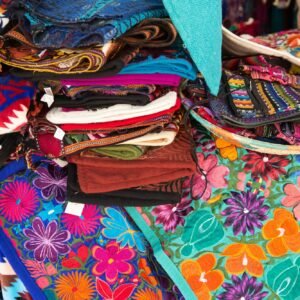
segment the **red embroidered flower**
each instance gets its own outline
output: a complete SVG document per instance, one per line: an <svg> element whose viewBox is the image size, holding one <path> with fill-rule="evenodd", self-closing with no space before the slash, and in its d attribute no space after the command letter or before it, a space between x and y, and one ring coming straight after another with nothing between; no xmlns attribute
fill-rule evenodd
<svg viewBox="0 0 300 300"><path fill-rule="evenodd" d="M280 175L284 175L288 172L284 169L290 162L290 160L283 156L272 155L264 154L253 152L248 152L250 153L242 157L242 160L246 163L244 167L244 171L249 172L247 171L252 171L252 177L262 177L266 182L268 179L277 180L279 179Z"/></svg>

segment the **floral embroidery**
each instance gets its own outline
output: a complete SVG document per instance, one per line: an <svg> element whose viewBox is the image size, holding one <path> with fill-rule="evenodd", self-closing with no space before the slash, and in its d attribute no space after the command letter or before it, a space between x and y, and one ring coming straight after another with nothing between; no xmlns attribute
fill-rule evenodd
<svg viewBox="0 0 300 300"><path fill-rule="evenodd" d="M71 237L69 232L65 230L59 230L58 225L56 221L51 221L46 227L40 218L34 218L32 225L32 229L24 229L23 234L30 239L25 242L24 247L29 250L34 252L34 258L38 261L44 261L47 257L53 264L57 261L59 255L66 255L70 251L70 247L66 243Z"/></svg>
<svg viewBox="0 0 300 300"><path fill-rule="evenodd" d="M300 188L299 190L300 184L300 177L298 177L297 181L297 185L291 184L286 184L284 187L284 192L286 195L287 196L283 198L281 204L287 207L292 207L294 212L294 214L297 220L300 220Z"/></svg>
<svg viewBox="0 0 300 300"><path fill-rule="evenodd" d="M217 296L217 299L224 300L250 300L254 299L257 300L261 300L265 298L269 293L263 290L263 284L257 281L256 277L249 277L245 272L241 278L234 275L232 277L232 284L228 283L224 283L222 286L225 291L221 294Z"/></svg>
<svg viewBox="0 0 300 300"><path fill-rule="evenodd" d="M244 167L245 172L252 171L252 177L262 177L266 182L268 179L277 180L279 179L280 175L284 175L288 172L284 169L290 162L290 160L282 156L264 154L253 152L248 152L250 153L242 157L242 160L246 163Z"/></svg>
<svg viewBox="0 0 300 300"><path fill-rule="evenodd" d="M232 226L234 234L237 235L241 233L245 235L248 231L253 235L255 231L255 228L262 228L262 222L268 218L266 215L270 207L264 204L264 197L260 197L255 193L253 193L250 191L238 193L239 192L231 192L231 197L225 200L224 201L228 207L221 213L223 216L227 216L226 221L224 225L227 227Z"/></svg>
<svg viewBox="0 0 300 300"><path fill-rule="evenodd" d="M128 261L135 257L135 252L133 249L126 247L121 249L118 244L111 242L106 245L105 249L97 245L92 248L92 256L98 261L93 267L92 271L95 276L99 276L105 273L106 279L110 284L116 282L119 273L124 274L131 274L133 271L133 267Z"/></svg>
<svg viewBox="0 0 300 300"><path fill-rule="evenodd" d="M0 192L0 214L4 216L7 220L14 223L23 221L33 215L35 211L39 206L37 193L27 182L23 181L16 181L14 182L10 182L3 185Z"/></svg>
<svg viewBox="0 0 300 300"><path fill-rule="evenodd" d="M148 266L147 261L146 259L142 258L141 258L138 263L138 266L140 271L139 276L143 278L147 283L154 287L155 287L158 285L158 281L156 279L152 274L151 276L151 268Z"/></svg>
<svg viewBox="0 0 300 300"><path fill-rule="evenodd" d="M198 199L201 198L206 201L211 197L212 188L225 188L227 185L227 181L225 178L229 173L229 169L224 166L218 165L218 161L217 157L211 154L205 158L203 153L197 153L199 167L202 169L202 173L198 172L194 174L192 182L193 188L192 190L194 199ZM190 183L185 183L185 188L190 188Z"/></svg>
<svg viewBox="0 0 300 300"><path fill-rule="evenodd" d="M162 294L160 290L156 291L157 292L150 290L152 289L147 288L139 291L134 295L133 300L163 300Z"/></svg>
<svg viewBox="0 0 300 300"><path fill-rule="evenodd" d="M33 184L36 188L40 189L42 194L44 198L49 199L52 195L59 202L64 202L65 198L67 183L67 174L66 169L56 167L56 166L49 164L47 168L43 167L39 167L36 171L39 176L33 180Z"/></svg>
<svg viewBox="0 0 300 300"><path fill-rule="evenodd" d="M93 295L95 291L92 279L88 275L75 271L75 272L64 274L60 276L57 280L55 289L59 298L59 299L66 300L74 299L79 300L91 300L95 299Z"/></svg>
<svg viewBox="0 0 300 300"><path fill-rule="evenodd" d="M226 270L231 274L239 275L247 271L251 276L259 277L263 275L264 269L261 260L266 260L267 258L265 254L263 249L258 245L252 244L243 244L240 243L236 244L232 244L226 247L221 255L228 256L225 266Z"/></svg>
<svg viewBox="0 0 300 300"><path fill-rule="evenodd" d="M220 154L223 158L228 159L231 161L235 161L238 157L237 147L227 141L220 138L216 138L215 143L216 143L216 147L219 149L220 153Z"/></svg>
<svg viewBox="0 0 300 300"><path fill-rule="evenodd" d="M43 206L43 210L37 215L44 221L49 221L56 220L63 212L63 208L61 204L55 204L54 206L53 202L48 202L50 203L45 203Z"/></svg>
<svg viewBox="0 0 300 300"><path fill-rule="evenodd" d="M76 236L80 236L84 235L86 236L94 234L96 232L100 225L100 216L99 214L100 212L96 205L85 205L82 212L81 216L78 216L64 213L62 217L62 221L66 227L70 232L72 234Z"/></svg>
<svg viewBox="0 0 300 300"><path fill-rule="evenodd" d="M267 221L263 227L262 231L263 237L267 240L269 240L267 244L267 250L272 256L277 257L285 255L289 250L296 253L300 251L300 235L299 226L293 216L294 215L285 209L277 208L274 212L274 219Z"/></svg>
<svg viewBox="0 0 300 300"><path fill-rule="evenodd" d="M102 231L103 236L109 239L117 240L117 242L121 243L121 247L127 246L132 247L136 245L139 251L146 251L145 245L145 241L142 234L131 226L124 216L117 210L113 208L106 208L105 211L108 216L107 218L103 218L101 221L105 228Z"/></svg>
<svg viewBox="0 0 300 300"><path fill-rule="evenodd" d="M191 206L191 201L183 200L175 206L171 204L160 205L156 207L152 210L152 213L156 218L155 224L162 224L166 232L170 231L174 232L177 227L178 226L182 226L186 223L184 217L188 215L193 209Z"/></svg>
<svg viewBox="0 0 300 300"><path fill-rule="evenodd" d="M113 291L107 283L99 278L97 278L96 288L98 293L101 297L101 299L106 300L121 300L130 299L130 298L136 287L136 284L129 283L120 285Z"/></svg>
<svg viewBox="0 0 300 300"><path fill-rule="evenodd" d="M210 292L218 289L222 284L224 280L224 276L222 272L214 269L217 262L215 257L212 253L208 253L199 257L196 261L192 260L186 260L182 262L180 266L182 274L189 284L192 289L195 293L199 300L211 299Z"/></svg>

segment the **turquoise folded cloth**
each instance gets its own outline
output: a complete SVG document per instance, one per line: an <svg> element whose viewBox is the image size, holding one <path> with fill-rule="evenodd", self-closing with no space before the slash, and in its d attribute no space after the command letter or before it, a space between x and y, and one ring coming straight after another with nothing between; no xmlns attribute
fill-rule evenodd
<svg viewBox="0 0 300 300"><path fill-rule="evenodd" d="M146 59L135 63L131 63L121 70L120 74L151 74L155 73L168 74L174 74L186 79L195 80L197 76L197 71L196 67L191 64L188 60L181 58L169 58L165 56L160 56L155 59L150 56Z"/></svg>
<svg viewBox="0 0 300 300"><path fill-rule="evenodd" d="M211 93L215 95L218 93L221 79L221 58L222 36L221 28L222 24L222 0L162 0L168 12L182 39L197 67L204 77Z"/></svg>

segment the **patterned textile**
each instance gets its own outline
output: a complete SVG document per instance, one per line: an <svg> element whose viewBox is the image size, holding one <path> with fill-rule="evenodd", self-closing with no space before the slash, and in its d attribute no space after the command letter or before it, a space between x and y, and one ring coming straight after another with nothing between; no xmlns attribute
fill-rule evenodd
<svg viewBox="0 0 300 300"><path fill-rule="evenodd" d="M299 299L300 291L299 260L300 244L300 213L299 156L281 156L256 153L235 146L219 138L213 139L208 132L199 126L195 134L199 171L191 182L185 182L187 190L192 185L192 198L188 192L179 204L127 209L154 248L154 254L181 290L185 299L223 299L227 300L244 299Z"/></svg>
<svg viewBox="0 0 300 300"><path fill-rule="evenodd" d="M32 39L33 43L40 48L71 48L87 46L98 44L104 44L118 37L135 25L145 19L155 17L159 18L167 16L166 12L160 0L135 0L131 1L125 0L111 0L107 1L99 0L92 1L86 0L64 1L56 1L52 0L42 1L28 1L20 0L14 2L10 9L12 13L18 12L22 16L20 19L22 30L26 32Z"/></svg>
<svg viewBox="0 0 300 300"><path fill-rule="evenodd" d="M0 76L0 134L4 134L13 132L18 131L27 123L27 114L31 101L35 95L35 91L34 84L31 82L12 77L13 76Z"/></svg>
<svg viewBox="0 0 300 300"><path fill-rule="evenodd" d="M131 299L137 300L152 299L180 299L180 293L175 288L153 258L148 245L141 234L132 223L130 219L123 209L111 207L103 207L92 205L85 205L81 217L66 213L66 206L65 197L67 177L66 170L59 167L52 162L38 157L32 157L37 171L26 170L26 162L22 159L14 162L2 169L0 173L1 186L0 191L0 235L1 239L0 250L12 266L34 299L40 300L47 299L80 299L84 300L105 299L114 299L118 300Z"/></svg>
<svg viewBox="0 0 300 300"><path fill-rule="evenodd" d="M0 254L0 284L1 288L0 293L0 299L7 300L31 300L32 298L24 286L24 285L8 262L7 259Z"/></svg>

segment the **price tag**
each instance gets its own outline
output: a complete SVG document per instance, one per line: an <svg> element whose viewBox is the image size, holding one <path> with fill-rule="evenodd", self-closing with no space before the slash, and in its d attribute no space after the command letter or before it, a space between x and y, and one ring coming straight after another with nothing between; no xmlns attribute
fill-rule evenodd
<svg viewBox="0 0 300 300"><path fill-rule="evenodd" d="M72 215L79 216L79 218L82 214L85 204L79 203L68 202L66 207L65 212L66 214L70 214Z"/></svg>
<svg viewBox="0 0 300 300"><path fill-rule="evenodd" d="M41 99L41 101L47 103L48 107L52 107L51 106L54 102L54 96L51 88L49 87L45 87L47 88L44 88L45 93Z"/></svg>
<svg viewBox="0 0 300 300"><path fill-rule="evenodd" d="M55 130L54 136L56 139L63 140L63 139L65 135L65 133L61 128L57 127L56 132Z"/></svg>

